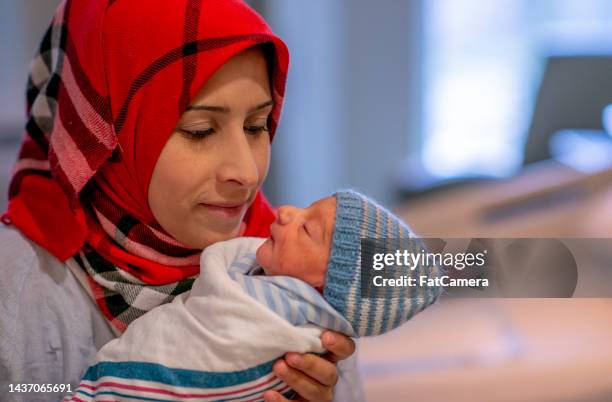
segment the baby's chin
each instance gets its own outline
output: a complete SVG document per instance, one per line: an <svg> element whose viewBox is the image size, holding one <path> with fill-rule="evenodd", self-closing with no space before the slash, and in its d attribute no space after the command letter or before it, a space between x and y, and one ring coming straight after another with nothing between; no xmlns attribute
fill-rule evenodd
<svg viewBox="0 0 612 402"><path fill-rule="evenodd" d="M270 237L256 250L256 259L259 264L263 269L266 275L272 275L273 271L271 261L272 263L273 247L273 241Z"/></svg>

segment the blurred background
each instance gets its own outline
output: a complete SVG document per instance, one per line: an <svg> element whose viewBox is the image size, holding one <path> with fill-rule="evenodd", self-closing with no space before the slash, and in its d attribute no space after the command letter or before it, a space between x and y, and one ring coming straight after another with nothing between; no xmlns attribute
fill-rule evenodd
<svg viewBox="0 0 612 402"><path fill-rule="evenodd" d="M265 189L272 202L303 206L341 187L354 186L393 208L421 235L448 237L612 237L612 135L612 14L611 0L349 0L294 2L279 0L254 0L250 2L289 45L292 57L285 108L273 148L272 168ZM361 368L369 401L612 401L612 299L568 299L490 300L447 299L427 310L403 327L384 336L360 341ZM24 125L24 92L28 64L58 0L0 0L0 88L0 207L6 204L6 187ZM610 281L612 253L593 257L592 279Z"/></svg>

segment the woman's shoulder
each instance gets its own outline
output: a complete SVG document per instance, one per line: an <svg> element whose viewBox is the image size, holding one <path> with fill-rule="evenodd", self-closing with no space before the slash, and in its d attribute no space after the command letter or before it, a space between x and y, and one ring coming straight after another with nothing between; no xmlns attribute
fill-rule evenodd
<svg viewBox="0 0 612 402"><path fill-rule="evenodd" d="M65 264L56 259L45 250L25 237L18 229L0 225L0 379L5 375L17 379L44 382L77 382L89 360L101 346L114 337L97 308Z"/></svg>
<svg viewBox="0 0 612 402"><path fill-rule="evenodd" d="M0 224L0 264L5 274L7 269L15 267L24 268L31 265L36 255L36 253L31 243L23 235L19 230L11 226ZM3 273L3 279L7 279Z"/></svg>
<svg viewBox="0 0 612 402"><path fill-rule="evenodd" d="M37 264L37 254L32 244L24 237L20 231L10 226L0 225L0 311L0 315L7 318L15 316L17 308L19 296L22 294L28 278Z"/></svg>
<svg viewBox="0 0 612 402"><path fill-rule="evenodd" d="M101 315L92 301L65 263L58 260L46 250L28 239L16 228L8 226L0 225L0 316L11 317L27 311L29 307L36 309L43 306L52 310L53 315L70 316L70 311L78 311L82 310Z"/></svg>
<svg viewBox="0 0 612 402"><path fill-rule="evenodd" d="M55 287L35 287L35 285L49 285L45 282L57 283L58 274L66 273L63 263L55 259L51 255L29 240L17 229L11 226L0 225L0 279L1 300L0 309L4 315L12 316L16 313L16 309L19 304L15 302L19 299L21 300L35 289L35 294L42 296L41 292L51 290ZM40 300L41 296L34 299Z"/></svg>

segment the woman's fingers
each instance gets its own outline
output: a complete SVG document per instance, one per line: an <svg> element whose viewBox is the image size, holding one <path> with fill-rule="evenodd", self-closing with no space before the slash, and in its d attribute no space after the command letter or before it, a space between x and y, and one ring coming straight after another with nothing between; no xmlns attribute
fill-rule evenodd
<svg viewBox="0 0 612 402"><path fill-rule="evenodd" d="M324 348L328 350L326 357L330 362L335 363L338 361L346 359L354 353L356 348L355 343L350 337L340 333L327 330L321 336L322 344Z"/></svg>
<svg viewBox="0 0 612 402"><path fill-rule="evenodd" d="M348 357L355 352L355 342L347 336L333 331L325 331L321 337L323 347L328 350L325 358L312 354L289 353L282 359L275 363L273 369L275 374L280 378L300 396L299 400L308 401L332 401L333 395L333 388L338 380L338 373L335 363ZM283 402L288 400L276 391L269 391L264 394L265 402Z"/></svg>
<svg viewBox="0 0 612 402"><path fill-rule="evenodd" d="M274 373L280 378L304 400L309 401L323 402L332 401L333 393L333 386L324 385L300 371L289 366L285 361L281 359L273 366ZM281 401L284 399L278 399Z"/></svg>
<svg viewBox="0 0 612 402"><path fill-rule="evenodd" d="M264 396L264 401L267 402L283 402L288 401L286 402L290 401L284 397L279 393L275 391L266 391L263 396Z"/></svg>
<svg viewBox="0 0 612 402"><path fill-rule="evenodd" d="M263 396L264 396L264 401L267 402L288 402L290 401L277 391L266 391ZM304 401L308 402L306 400L298 396L297 399L291 399L294 401Z"/></svg>
<svg viewBox="0 0 612 402"><path fill-rule="evenodd" d="M288 365L326 386L335 386L338 381L338 374L335 364L317 355L311 354L287 353L285 360Z"/></svg>

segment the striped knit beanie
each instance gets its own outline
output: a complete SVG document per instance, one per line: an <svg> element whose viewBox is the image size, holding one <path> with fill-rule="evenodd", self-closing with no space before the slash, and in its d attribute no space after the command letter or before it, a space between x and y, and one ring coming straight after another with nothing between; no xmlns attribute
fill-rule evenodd
<svg viewBox="0 0 612 402"><path fill-rule="evenodd" d="M417 278L421 276L434 277L440 274L436 267L419 266L413 270L405 266L393 266L385 271L374 271L370 262L365 264L362 271L362 261L371 261L371 257L376 253L393 253L397 250L419 253L423 250L421 243L401 220L376 202L353 190L342 190L335 193L337 202L335 225L323 297L354 326L354 336L369 336L382 334L400 325L425 308L435 302L442 289L438 287L416 286L372 287L372 278L376 275L383 275L395 277L405 276Z"/></svg>

